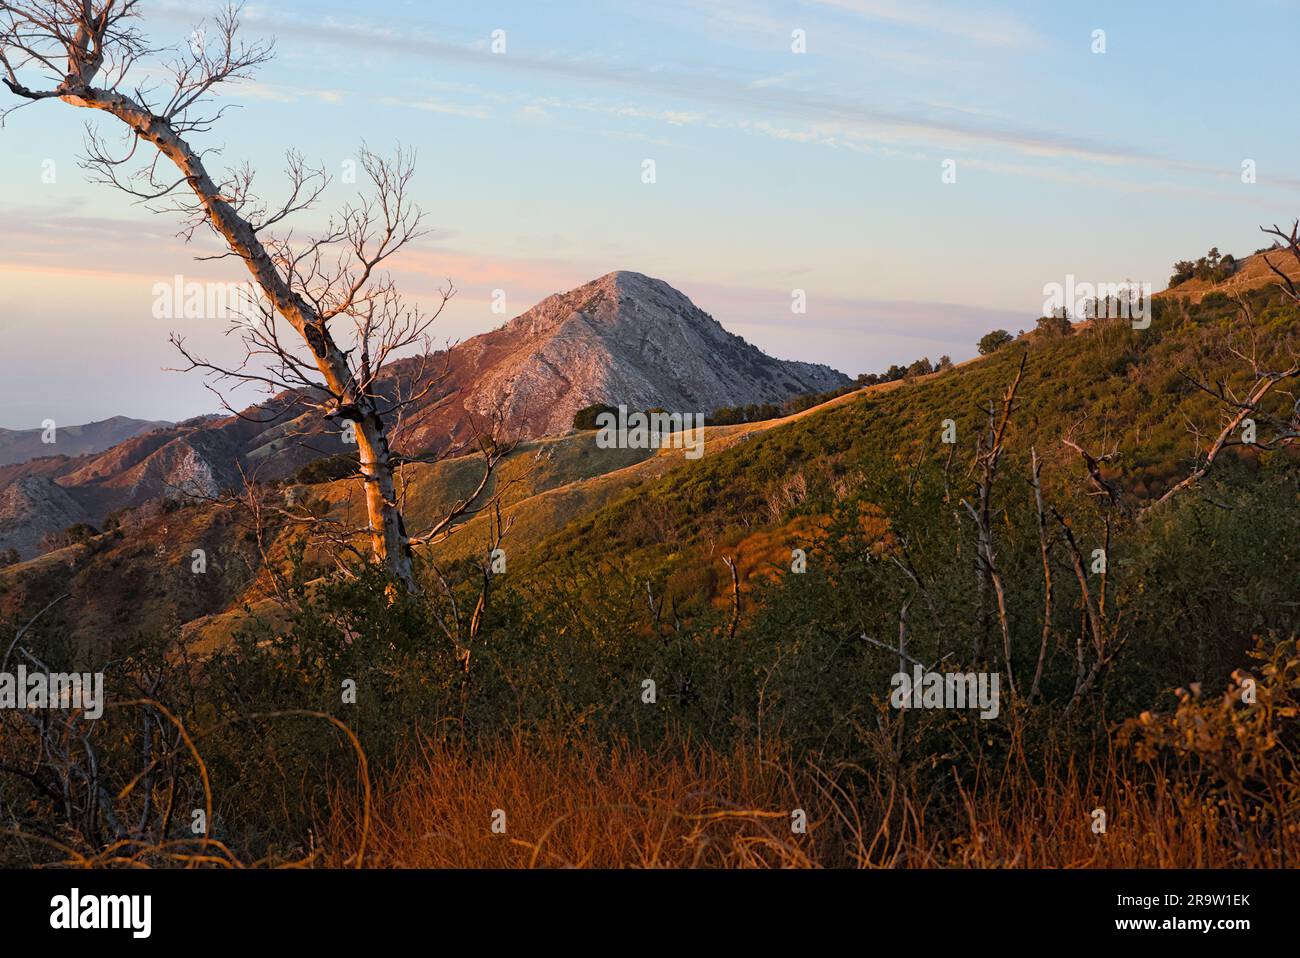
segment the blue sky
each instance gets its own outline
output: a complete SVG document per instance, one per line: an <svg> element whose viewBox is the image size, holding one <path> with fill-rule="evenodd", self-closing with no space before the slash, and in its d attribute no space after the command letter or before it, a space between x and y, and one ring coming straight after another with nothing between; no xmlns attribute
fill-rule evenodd
<svg viewBox="0 0 1300 958"><path fill-rule="evenodd" d="M223 147L224 162L251 161L268 196L279 195L283 151L292 146L337 174L362 141L381 151L401 142L420 151L415 191L435 231L394 268L408 295L426 299L445 276L461 291L438 324L438 337L455 341L492 328L546 296L618 268L666 279L726 326L776 356L829 363L853 375L926 355L968 358L982 332L1032 326L1048 282L1166 282L1172 262L1217 247L1242 255L1265 244L1257 226L1300 216L1297 130L1282 106L1296 2L1264 0L1243 17L1221 3L1000 3L885 0L691 0L494 3L436 3L247 5L245 32L277 39L277 58L252 82L229 87L223 97L239 105L201 145ZM78 170L87 112L49 101L16 112L0 132L0 356L0 427L86 421L116 414L175 419L217 408L197 375L163 371L178 362L166 338L173 329L216 356L234 349L218 322L153 319L151 285L180 272L188 278L243 279L229 264L194 264L212 242L182 243L174 220L148 214ZM144 2L142 23L158 43L185 44L190 27L218 4ZM297 228L309 232L357 189L337 181ZM791 290L806 291L807 314L791 314ZM491 290L505 290L507 315L490 312ZM1255 161L1258 181L1242 183L1242 162ZM805 31L806 53L792 52L793 30ZM956 182L942 182L943 161L955 161ZM644 160L655 161L655 183L642 183ZM1105 53L1093 53L1093 31L1105 30ZM495 30L504 31L505 52L491 51Z"/></svg>

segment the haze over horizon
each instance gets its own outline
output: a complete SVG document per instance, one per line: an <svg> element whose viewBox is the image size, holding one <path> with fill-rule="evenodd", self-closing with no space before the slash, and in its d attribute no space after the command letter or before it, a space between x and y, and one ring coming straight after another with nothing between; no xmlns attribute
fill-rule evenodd
<svg viewBox="0 0 1300 958"><path fill-rule="evenodd" d="M362 141L383 152L399 141L420 151L414 188L434 231L394 265L404 293L425 303L445 278L460 290L435 329L440 340L461 340L494 328L548 296L621 268L663 278L731 330L775 357L829 364L851 375L926 356L966 359L988 329L1031 327L1048 282L1139 280L1163 289L1172 262L1217 247L1241 256L1267 244L1257 225L1289 220L1297 208L1296 135L1247 90L1264 77L1233 75L1206 82L1215 64L1283 61L1288 36L1271 25L1297 5L1273 0L1254 18L1224 16L1221 5L1186 3L1175 20L1166 11L1099 2L1085 12L1031 6L843 0L774 3L672 0L646 10L630 3L454 4L434 13L408 2L365 16L342 4L293 1L244 11L248 36L275 35L279 55L256 79L225 90L221 101L238 104L200 144L224 147L223 163L251 162L269 199L281 195L283 152L292 147L337 175L316 212L301 215L296 229L311 232L356 192L340 175ZM0 427L85 423L113 416L178 420L220 408L198 375L162 371L181 364L166 335L176 330L201 352L234 355L220 321L153 318L153 285L172 279L243 281L235 263L192 260L218 248L207 236L184 245L176 217L152 216L78 170L84 114L39 102L12 114L1 132L0 173L11 186L0 199L0 331L7 363L0 384ZM158 44L178 45L217 3L145 3L145 24ZM791 317L791 294L804 289L808 312ZM1242 183L1241 165L1255 162L1258 182ZM955 160L956 183L942 182L942 163ZM807 53L792 52L794 30L804 31ZM1091 51L1098 28L1106 30L1106 53ZM491 311L494 289L505 291L505 311ZM261 397L247 390L230 397L236 407ZM641 182L646 159L655 163L655 183ZM504 52L492 52L496 30L504 31Z"/></svg>

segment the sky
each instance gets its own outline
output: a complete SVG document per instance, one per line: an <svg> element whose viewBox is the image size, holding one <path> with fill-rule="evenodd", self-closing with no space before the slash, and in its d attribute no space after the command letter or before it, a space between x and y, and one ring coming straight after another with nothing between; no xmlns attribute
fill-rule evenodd
<svg viewBox="0 0 1300 958"><path fill-rule="evenodd" d="M433 231L392 264L407 298L429 305L448 279L458 292L433 329L440 344L491 330L544 297L622 268L665 279L732 331L777 357L827 363L851 375L926 356L968 359L983 332L1033 327L1048 283L1135 281L1165 287L1172 263L1215 247L1241 256L1267 244L1258 227L1300 216L1300 133L1284 104L1297 0L1261 0L1247 17L1213 2L949 2L945 0L561 0L356 3L283 1L244 6L245 35L275 38L276 58L254 78L219 91L234 108L194 145L221 150L209 167L251 163L269 200L282 195L284 154L291 147L336 175L317 209L298 215L296 235L309 235L358 191L342 175L362 144L382 153L401 145L419 152L413 191ZM222 359L239 351L222 321L154 317L155 283L243 281L236 262L195 262L219 248L205 235L186 243L177 218L153 214L79 169L87 123L116 137L115 121L50 99L11 113L0 137L0 428L95 421L115 415L176 420L221 408L197 372L185 373L167 335L178 332L196 352ZM143 1L141 25L157 45L181 47L220 3ZM791 311L799 289L807 311Z"/></svg>

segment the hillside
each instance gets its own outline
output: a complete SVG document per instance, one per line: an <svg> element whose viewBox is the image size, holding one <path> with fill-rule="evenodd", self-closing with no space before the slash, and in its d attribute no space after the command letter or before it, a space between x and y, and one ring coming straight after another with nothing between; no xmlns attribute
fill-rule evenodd
<svg viewBox="0 0 1300 958"><path fill-rule="evenodd" d="M77 520L99 527L114 512L186 496L210 497L241 486L240 467L252 472L259 462L271 461L277 466L266 473L292 471L322 454L299 441L304 425L293 421L269 424L232 416L223 418L207 417L157 428L125 440L100 453L77 456L58 455L0 467L0 513L0 550L15 547L24 558L35 554L42 535L65 528L69 523L58 524L71 513ZM260 417L274 411L275 403L268 403L249 412Z"/></svg>
<svg viewBox="0 0 1300 958"><path fill-rule="evenodd" d="M647 563L669 554L683 567L693 562L683 545L725 544L763 526L777 526L797 515L830 514L868 471L891 470L905 477L922 464L942 462L947 452L939 439L943 421L953 419L967 468L971 441L985 425L983 407L1002 394L1023 354L1027 362L1008 436L1023 459L1032 446L1044 462L1044 483L1057 489L1078 488L1086 477L1080 455L1061 441L1069 436L1095 452L1115 452L1104 473L1132 498L1134 507L1153 500L1190 471L1198 453L1222 424L1222 405L1187 381L1184 372L1206 383L1247 381L1248 367L1225 350L1250 340L1234 303L1222 302L1193 306L1158 300L1151 329L1139 332L1122 323L1090 323L1061 338L1032 332L994 354L943 373L866 390L827 404L777 429L761 431L749 443L631 492L600 512L585 517L537 549L539 564L594 561L597 555L642 556ZM1268 356L1286 357L1300 342L1296 311L1270 286L1260 285L1249 293ZM1239 461L1250 466L1257 454L1248 448L1234 452ZM662 516L652 525L644 520L651 511Z"/></svg>
<svg viewBox="0 0 1300 958"><path fill-rule="evenodd" d="M1189 307L1159 303L1151 329L1139 333L1122 324L1094 324L1061 338L1032 333L996 354L942 373L862 389L785 419L706 429L704 459L685 461L681 450L600 450L588 432L525 443L503 462L494 480L512 524L506 541L512 569L547 576L575 567L598 568L614 555L624 573L636 568L679 582L681 604L717 601L727 588L719 550L736 549L747 578L826 522L869 474L889 469L907 475L922 461L939 462L946 450L938 440L942 420L953 419L966 446L978 430L981 403L1001 393L1022 353L1028 353L1017 413L1007 434L1022 458L1032 445L1044 461L1044 486L1062 492L1080 487L1084 472L1078 455L1060 441L1068 434L1089 447L1123 450L1105 469L1137 503L1149 501L1189 471L1197 448L1188 421L1211 432L1221 413L1213 400L1187 383L1180 369L1212 381L1240 364L1221 349L1241 332L1235 308L1224 304ZM140 618L149 605L209 647L245 619L244 602L269 612L259 556L249 543L248 523L229 508L195 505L142 519L69 564L28 563L4 573L13 597L51 593L58 578L73 592L70 608L98 608L94 622L127 615L126 607L103 611L116 592L128 592ZM408 523L415 530L428 525L476 483L481 465L471 456L409 465L402 470ZM361 513L355 482L339 481L307 485L288 483L278 493L340 520ZM481 514L461 522L449 538L419 551L443 564L484 553L491 517ZM1262 287L1252 294L1260 321L1276 330L1276 349L1296 339L1295 317L1271 289ZM191 544L202 543L221 572L198 593L186 559ZM284 562L296 530L273 530L269 555ZM331 566L324 551L313 547L305 559L320 574ZM102 587L125 573L148 585L122 589ZM77 633L93 642L95 628Z"/></svg>
<svg viewBox="0 0 1300 958"><path fill-rule="evenodd" d="M1252 290L1274 286L1279 280L1278 276L1270 270L1265 258L1294 281L1300 282L1300 265L1290 253L1282 249L1271 249L1242 258L1231 276L1220 282L1191 278L1155 295L1159 298L1183 298L1194 304L1199 304L1209 293Z"/></svg>

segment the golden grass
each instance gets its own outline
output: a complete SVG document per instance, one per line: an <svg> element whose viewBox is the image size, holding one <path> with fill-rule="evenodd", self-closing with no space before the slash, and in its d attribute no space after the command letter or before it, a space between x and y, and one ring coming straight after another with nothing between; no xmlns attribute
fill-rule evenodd
<svg viewBox="0 0 1300 958"><path fill-rule="evenodd" d="M375 789L366 865L378 867L468 868L473 867L604 867L766 866L810 863L807 836L790 835L788 807L794 796L780 766L749 755L724 756L712 750L688 747L645 752L625 744L606 746L589 741L531 743L518 736L491 749L473 752L445 741L424 741L417 758ZM336 803L325 833L325 845L336 850L328 864L339 865L352 858L362 805L344 799ZM493 813L505 812L505 834L492 833ZM769 798L772 808L750 808L756 796ZM747 806L735 803L727 795L751 799Z"/></svg>
<svg viewBox="0 0 1300 958"><path fill-rule="evenodd" d="M1169 780L1115 752L1099 757L1092 768L1050 763L1044 775L1031 775L1019 757L971 786L908 788L885 775L796 764L780 754L760 755L749 749L727 754L690 744L644 751L630 745L514 737L488 749L472 750L440 740L424 740L416 758L374 788L365 866L432 868L591 867L599 868L768 867L1153 867L1182 868L1287 866L1300 860L1300 834L1295 826L1270 828L1246 811L1218 804L1197 782ZM323 830L324 864L354 865L363 804L341 793ZM792 811L801 807L808 817L805 835L792 831ZM1106 811L1106 832L1094 832L1095 808ZM493 813L505 812L505 833L492 833Z"/></svg>

